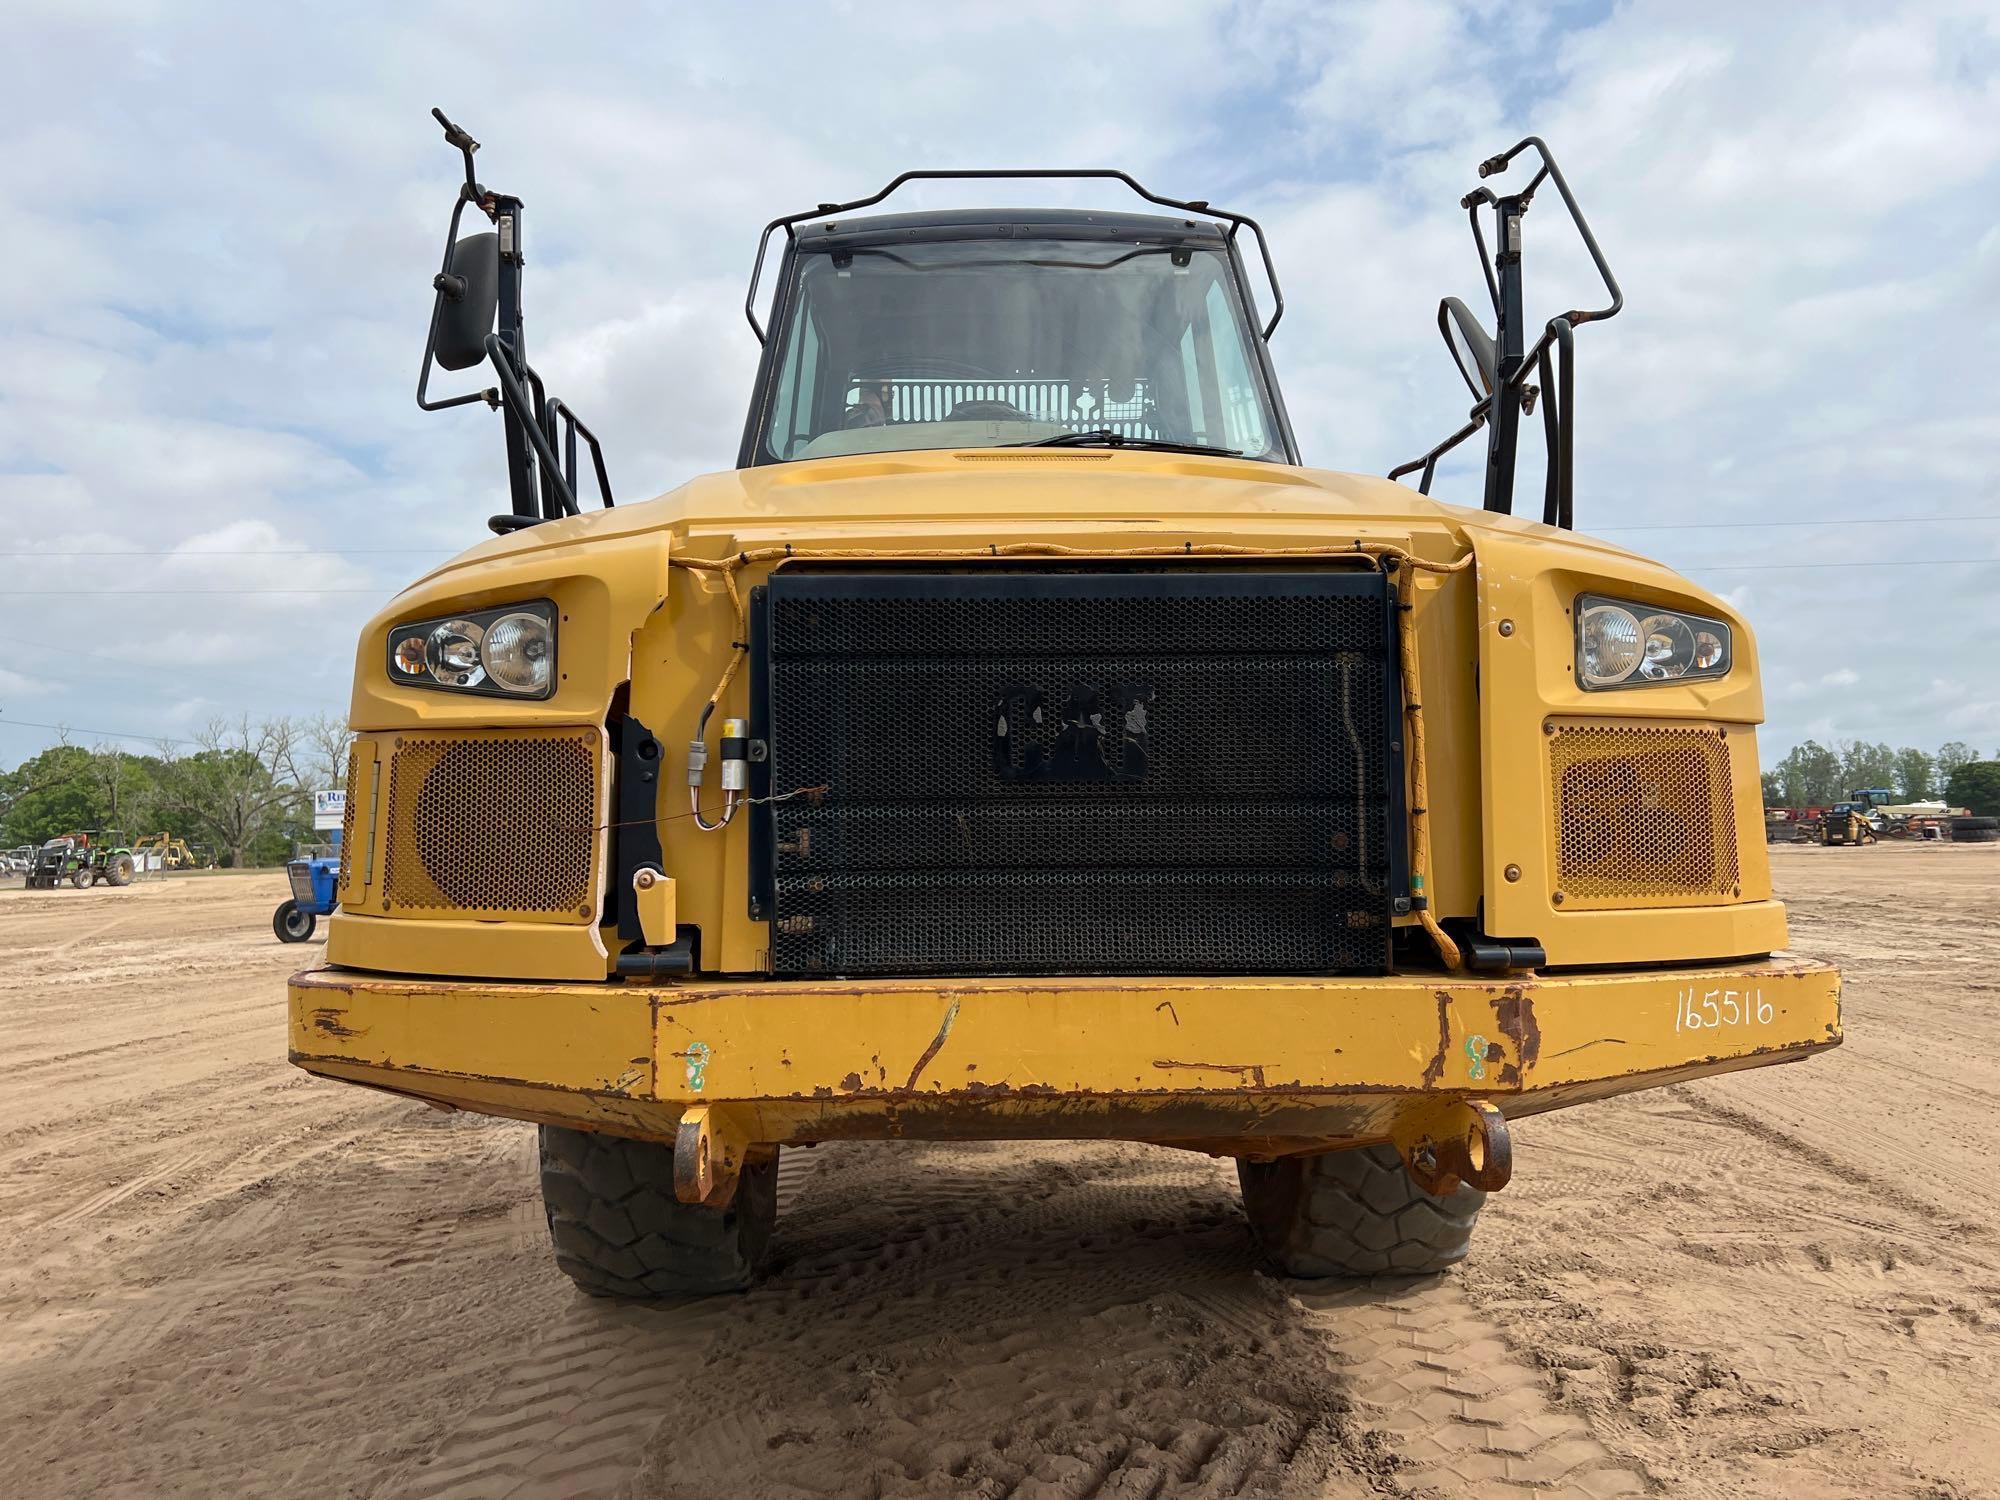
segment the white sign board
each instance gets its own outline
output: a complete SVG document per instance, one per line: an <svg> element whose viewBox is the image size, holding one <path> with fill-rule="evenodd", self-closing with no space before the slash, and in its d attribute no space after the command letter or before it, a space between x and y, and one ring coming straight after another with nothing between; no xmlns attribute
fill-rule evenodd
<svg viewBox="0 0 2000 1500"><path fill-rule="evenodd" d="M346 791L342 790L319 790L314 792L314 811L313 826L316 831L336 830L341 828L344 820Z"/></svg>

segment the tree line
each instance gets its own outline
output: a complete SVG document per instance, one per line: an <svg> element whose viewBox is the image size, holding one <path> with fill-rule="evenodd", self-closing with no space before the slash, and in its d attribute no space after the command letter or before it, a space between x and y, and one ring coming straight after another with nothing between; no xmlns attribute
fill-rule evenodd
<svg viewBox="0 0 2000 1500"><path fill-rule="evenodd" d="M1799 807L1825 805L1846 799L1850 791L1866 788L1890 788L1901 802L1942 800L1989 815L1996 810L1987 805L2000 781L2000 753L1989 761L1967 742L1948 741L1933 752L1909 746L1894 749L1889 744L1838 740L1830 747L1809 739L1792 749L1774 768L1761 773L1765 805Z"/></svg>
<svg viewBox="0 0 2000 1500"><path fill-rule="evenodd" d="M247 716L234 720L214 720L187 743L163 742L150 754L135 754L116 745L81 746L64 739L0 776L0 849L35 844L66 833L96 829L119 830L133 838L163 830L216 851L222 863L236 866L283 863L297 842L325 838L312 831L312 791L343 786L350 735L342 721L329 717L252 720Z"/></svg>

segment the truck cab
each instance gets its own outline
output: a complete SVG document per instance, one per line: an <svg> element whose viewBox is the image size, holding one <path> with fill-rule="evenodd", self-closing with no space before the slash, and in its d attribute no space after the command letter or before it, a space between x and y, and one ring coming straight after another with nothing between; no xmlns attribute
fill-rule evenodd
<svg viewBox="0 0 2000 1500"><path fill-rule="evenodd" d="M1491 208L1494 331L1447 307L1439 319L1476 406L1460 433L1409 466L1421 487L1304 464L1275 379L1271 341L1284 303L1253 220L1131 186L1163 213L1007 209L866 215L888 192L787 217L767 315L745 303L763 350L735 469L615 508L598 439L532 374L518 322L520 202L477 184L468 135L444 121L467 166L419 389L425 405L487 403L507 426L511 510L487 540L405 589L365 627L356 656L346 820L325 965L291 981L291 1056L311 1073L540 1123L544 1197L558 1263L588 1292L639 1297L745 1285L772 1234L778 1152L844 1139L1108 1138L1236 1158L1251 1232L1294 1275L1440 1270L1464 1255L1480 1202L1511 1176L1510 1119L1653 1085L1809 1056L1839 1042L1838 974L1790 953L1766 858L1755 742L1763 702L1751 629L1729 604L1657 564L1572 529L1568 407L1573 311L1529 348L1519 305L1519 218L1550 181L1597 252L1546 147L1523 141L1537 175ZM1512 515L1513 443L1538 396L1551 443L1543 521ZM1486 504L1463 508L1426 494L1442 452L1476 432L1489 441ZM444 402L426 395L433 360L443 370L490 360L498 386ZM492 234L457 234L468 204L494 220Z"/></svg>

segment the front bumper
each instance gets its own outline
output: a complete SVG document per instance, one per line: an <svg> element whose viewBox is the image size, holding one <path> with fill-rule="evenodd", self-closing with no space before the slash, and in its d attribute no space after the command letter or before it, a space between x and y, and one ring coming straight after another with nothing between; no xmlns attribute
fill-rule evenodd
<svg viewBox="0 0 2000 1500"><path fill-rule="evenodd" d="M1830 965L1785 956L1676 969L1485 979L1466 977L729 982L671 985L449 981L324 968L295 975L289 987L291 1059L307 1071L477 1111L671 1142L688 1113L727 1118L731 1136L753 1147L844 1139L1102 1138L1154 1142L1236 1154L1274 1155L1392 1139L1408 1115L1444 1100L1486 1100L1510 1118L1707 1074L1800 1059L1840 1043L1839 975Z"/></svg>

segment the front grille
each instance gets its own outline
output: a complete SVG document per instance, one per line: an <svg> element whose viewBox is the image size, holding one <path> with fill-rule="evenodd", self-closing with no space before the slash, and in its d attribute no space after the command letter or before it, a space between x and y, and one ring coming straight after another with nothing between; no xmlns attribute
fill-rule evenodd
<svg viewBox="0 0 2000 1500"><path fill-rule="evenodd" d="M1643 725L1597 720L1551 721L1547 738L1556 827L1558 900L1565 909L1600 909L1724 903L1741 895L1728 742L1724 730L1705 726Z"/></svg>
<svg viewBox="0 0 2000 1500"><path fill-rule="evenodd" d="M757 598L758 734L770 748L756 792L822 790L754 808L752 890L771 926L771 966L778 974L1373 972L1387 966L1390 910L1401 874L1401 786L1390 596L1379 573L1336 569L1286 573L1193 568L1122 572L1002 569L945 574L779 572Z"/></svg>
<svg viewBox="0 0 2000 1500"><path fill-rule="evenodd" d="M600 786L603 734L596 728L563 728L402 734L393 738L387 775L381 909L387 914L571 922L593 921L598 910L597 867L601 845Z"/></svg>

